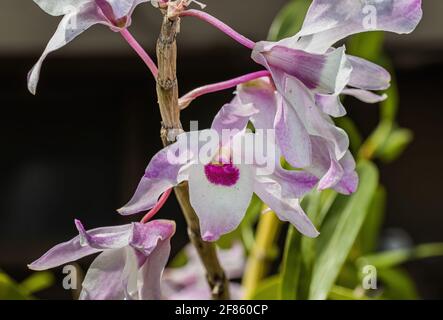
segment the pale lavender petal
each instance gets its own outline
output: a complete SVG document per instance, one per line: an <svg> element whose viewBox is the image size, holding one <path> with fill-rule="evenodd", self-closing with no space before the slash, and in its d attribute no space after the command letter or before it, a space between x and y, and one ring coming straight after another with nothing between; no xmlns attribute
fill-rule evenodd
<svg viewBox="0 0 443 320"><path fill-rule="evenodd" d="M86 231L82 224L79 220L75 220L75 223L80 236L80 241L82 245L101 250L108 249L112 249L121 248L128 245L130 240L132 236L132 230L131 225L124 225L118 226L97 228L92 230Z"/></svg>
<svg viewBox="0 0 443 320"><path fill-rule="evenodd" d="M274 121L276 113L277 97L275 88L268 77L265 77L238 86L236 94L237 96L243 104L247 104L251 103L258 112L252 115L251 121L256 129L274 129Z"/></svg>
<svg viewBox="0 0 443 320"><path fill-rule="evenodd" d="M170 254L171 247L170 242L170 236L158 242L155 248L150 254L147 258L140 271L139 292L141 300L158 300L162 298L161 289L161 278L165 267L168 261Z"/></svg>
<svg viewBox="0 0 443 320"><path fill-rule="evenodd" d="M306 215L300 205L299 199L292 197L284 197L285 193L281 184L277 181L268 176L261 177L256 177L256 181L254 185L254 191L264 203L265 203L276 213L280 220L284 221L288 221L296 227L298 231L309 237L317 237L319 234L315 227Z"/></svg>
<svg viewBox="0 0 443 320"><path fill-rule="evenodd" d="M216 180L209 176L209 174L204 165L197 164L192 166L190 170L189 177L190 201L199 218L201 231L203 240L208 241L214 241L218 240L220 236L230 232L237 228L243 218L252 197L253 191L253 172L250 166L244 165L235 165L238 173L236 180L229 183L225 183L221 180Z"/></svg>
<svg viewBox="0 0 443 320"><path fill-rule="evenodd" d="M296 78L288 76L286 78L284 92L286 100L296 111L301 120L304 124L310 136L319 137L324 138L333 149L336 159L341 159L347 151L349 146L349 139L345 131L335 125L329 117L329 116L325 114L316 106L314 95Z"/></svg>
<svg viewBox="0 0 443 320"><path fill-rule="evenodd" d="M217 131L217 132L221 137L224 130L231 130L231 132L237 132L241 131L245 129L251 117L259 112L252 103L244 104L236 97L231 103L224 105L215 117L212 124L211 128Z"/></svg>
<svg viewBox="0 0 443 320"><path fill-rule="evenodd" d="M358 178L355 169L355 161L348 150L341 159L337 159L332 151L328 149L328 144L324 139L317 137L312 137L313 153L314 156L312 166L305 169L309 172L320 178L318 189L321 190L332 188L341 193L348 194L355 192L358 182Z"/></svg>
<svg viewBox="0 0 443 320"><path fill-rule="evenodd" d="M84 4L92 1L88 0L33 0L39 7L47 13L51 15L56 16L64 15L68 13L78 9Z"/></svg>
<svg viewBox="0 0 443 320"><path fill-rule="evenodd" d="M82 291L80 295L80 300L122 300L131 298L127 296L127 286L129 275L132 274L137 273L137 266L136 255L132 248L125 247L119 249L107 250L101 253L93 262L89 268L82 285Z"/></svg>
<svg viewBox="0 0 443 320"><path fill-rule="evenodd" d="M295 111L290 105L288 105L285 99L278 99L280 100L277 106L277 111L274 125L277 142L285 159L293 166L298 168L302 168L310 165L311 161L311 145L309 135L304 125Z"/></svg>
<svg viewBox="0 0 443 320"><path fill-rule="evenodd" d="M340 161L342 167L344 172L344 174L341 180L334 188L337 192L347 195L354 193L358 189L359 179L357 172L355 171L356 165L355 161L353 157L349 151Z"/></svg>
<svg viewBox="0 0 443 320"><path fill-rule="evenodd" d="M183 134L178 137L178 142L163 149L154 156L148 166L131 200L124 206L117 211L123 215L130 215L151 209L157 202L162 193L187 179L186 167L194 156L188 147L188 136Z"/></svg>
<svg viewBox="0 0 443 320"><path fill-rule="evenodd" d="M320 180L312 174L305 171L291 170L287 170L278 165L275 170L271 177L275 181L280 184L282 193L282 197L286 198L289 197L301 198L311 191Z"/></svg>
<svg viewBox="0 0 443 320"><path fill-rule="evenodd" d="M296 46L302 49L311 52L320 53L325 52L336 42L350 35L362 32L375 30L395 32L396 33L410 33L415 29L422 17L421 0L385 0L381 1L375 0L360 1L350 0L314 0L309 10L302 28L297 37L302 37Z"/></svg>
<svg viewBox="0 0 443 320"><path fill-rule="evenodd" d="M387 94L378 95L370 91L358 89L344 89L342 93L346 95L352 96L366 103L376 103L381 102L387 99L388 98Z"/></svg>
<svg viewBox="0 0 443 320"><path fill-rule="evenodd" d="M342 179L344 175L344 171L342 167L338 161L332 157L330 157L330 162L328 171L321 177L318 188L320 190L324 190L335 187L341 180Z"/></svg>
<svg viewBox="0 0 443 320"><path fill-rule="evenodd" d="M346 110L342 103L339 95L334 95L316 94L315 97L315 101L317 106L325 113L331 116L336 117L341 117L346 115Z"/></svg>
<svg viewBox="0 0 443 320"><path fill-rule="evenodd" d="M99 13L98 15L96 5L92 3L87 3L80 7L77 11L72 11L66 14L61 21L55 33L49 42L41 57L40 57L38 61L28 74L28 88L31 93L35 94L39 78L41 67L48 54L64 46L93 25L100 23L107 23Z"/></svg>
<svg viewBox="0 0 443 320"><path fill-rule="evenodd" d="M242 242L235 242L231 248L225 249L219 249L218 252L219 259L222 266L226 273L227 279L234 279L241 278L243 274L246 262L246 256L244 248Z"/></svg>
<svg viewBox="0 0 443 320"><path fill-rule="evenodd" d="M29 265L29 268L33 270L44 270L56 267L79 259L84 257L101 251L107 248L116 248L123 247L128 244L132 231L132 227L130 224L120 226L99 228L91 230L86 233L83 228L77 221L76 224L81 230L82 235L76 237L69 241L57 245L51 249L40 258Z"/></svg>
<svg viewBox="0 0 443 320"><path fill-rule="evenodd" d="M163 270L168 260L170 251L170 239L175 232L175 224L173 221L161 220L154 220L146 224L134 223L131 226L131 237L127 244L124 248L120 249L107 250L97 257L89 269L83 284L81 299L95 300L124 299L161 299L160 281Z"/></svg>
<svg viewBox="0 0 443 320"><path fill-rule="evenodd" d="M324 54L313 54L303 51L276 44L266 51L266 43L258 43L253 51L252 57L256 62L261 64L270 70L278 87L279 78L274 76L277 71L293 76L303 83L308 88L323 93L339 93L346 86L349 81L352 68L346 57L344 47L337 49L332 49L328 52Z"/></svg>
<svg viewBox="0 0 443 320"><path fill-rule="evenodd" d="M146 256L148 256L156 249L157 245L160 241L165 241L169 239L174 235L176 228L175 222L167 220L154 220L145 224L139 223L133 223L132 238L130 242L130 245L142 253Z"/></svg>
<svg viewBox="0 0 443 320"><path fill-rule="evenodd" d="M355 56L347 55L347 58L350 62L352 66L352 71L350 80L348 84L349 86L361 89L368 90L384 90L390 87L391 75L382 67L369 61Z"/></svg>

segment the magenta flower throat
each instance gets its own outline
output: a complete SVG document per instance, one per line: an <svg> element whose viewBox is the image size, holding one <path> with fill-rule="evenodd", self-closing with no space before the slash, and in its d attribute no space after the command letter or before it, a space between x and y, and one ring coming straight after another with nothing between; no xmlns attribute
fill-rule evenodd
<svg viewBox="0 0 443 320"><path fill-rule="evenodd" d="M206 177L207 177L208 181L216 185L228 187L235 185L239 179L240 175L240 170L231 163L227 164L215 164L211 163L204 167Z"/></svg>

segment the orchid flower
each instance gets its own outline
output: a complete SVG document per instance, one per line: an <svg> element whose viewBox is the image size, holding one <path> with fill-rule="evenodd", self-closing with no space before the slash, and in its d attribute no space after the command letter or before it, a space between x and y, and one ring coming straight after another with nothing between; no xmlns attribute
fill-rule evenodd
<svg viewBox="0 0 443 320"><path fill-rule="evenodd" d="M69 263L93 254L100 253L90 266L82 285L80 299L87 300L111 300L132 299L136 300L157 299L161 298L160 282L161 276L170 254L170 240L175 232L175 225L174 221L158 220L149 222L145 224L137 223L111 227L105 227L86 231L80 221L74 221L80 234L71 240L60 244L52 248L40 258L28 266L33 270L45 270Z"/></svg>
<svg viewBox="0 0 443 320"><path fill-rule="evenodd" d="M151 70L155 72L155 65L149 57L139 46L134 39L127 39L131 36L125 31L130 26L132 13L139 4L150 1L148 0L33 0L38 6L48 14L55 16L63 16L63 17L55 33L47 45L43 53L28 75L28 88L31 93L35 94L42 65L48 55L66 45L92 26L98 24L107 25L113 32L122 32L122 34L134 48L140 54Z"/></svg>
<svg viewBox="0 0 443 320"><path fill-rule="evenodd" d="M310 7L301 30L295 36L276 42L258 42L253 50L252 58L272 72L274 81L283 93L288 90L287 76L295 77L307 88L314 92L314 98L318 106L325 112L335 117L343 116L346 112L339 99L339 94L351 95L367 103L374 103L384 100L387 96L378 96L370 91L384 90L389 87L391 78L389 73L381 67L367 60L344 54L344 47L337 49L331 48L335 43L353 34L369 31L387 31L402 34L411 32L415 29L422 17L421 0L389 0L379 1L375 0L359 1L339 0L335 1L319 0L314 0ZM302 90L296 86L293 90ZM294 106L299 109L304 106Z"/></svg>
<svg viewBox="0 0 443 320"><path fill-rule="evenodd" d="M177 142L163 149L152 158L132 198L125 206L118 210L121 215L128 215L138 213L152 208L161 194L185 181L189 181L190 202L199 218L202 237L204 241L216 241L222 235L230 232L237 228L244 216L253 194L256 193L278 216L281 220L290 222L302 233L310 237L316 237L319 233L301 208L299 199L313 188L319 182L316 177L307 172L286 170L281 167L278 148L274 149L275 141L268 138L265 143L270 155L269 160L274 164L273 168L265 168L251 154L260 149L245 141L252 136L246 132L248 118L260 112L251 104L244 104L237 98L232 103L225 105L215 118L211 129L195 132L183 133L177 137ZM224 135L226 129L232 134ZM251 162L243 161L253 158Z"/></svg>
<svg viewBox="0 0 443 320"><path fill-rule="evenodd" d="M187 262L183 267L175 268L167 268L163 274L162 283L162 291L165 298L171 300L211 300L211 292L205 277L205 271L194 246L189 245L185 247ZM217 254L229 280L237 279L242 277L246 261L244 249L241 243L235 242L231 248L227 249L219 249ZM241 285L231 281L230 288L231 298L235 300L241 299L242 295Z"/></svg>
<svg viewBox="0 0 443 320"><path fill-rule="evenodd" d="M399 33L409 33L413 31L422 17L421 0L379 1L359 1L339 0L335 1L313 0L301 30L296 36L276 42L258 42L253 50L252 58L269 70L279 93L284 97L284 106L278 111L275 126L278 136L286 140L286 147L282 146L282 151L289 163L297 167L311 167L319 174L329 168L319 184L320 190L337 185L342 192L349 193L355 191L357 178L353 172L355 164L347 149L349 144L348 138L344 131L334 126L328 115L338 117L345 115L346 111L340 100L339 94L347 94L369 103L379 102L385 99L387 95L379 96L368 90L383 90L389 87L391 78L388 72L380 66L360 58L346 55L344 47L337 49L330 47L336 42L352 34L373 30L381 30ZM372 21L364 20L369 6L376 11ZM329 158L330 166L324 165ZM344 176L346 181L341 181Z"/></svg>
<svg viewBox="0 0 443 320"><path fill-rule="evenodd" d="M241 35L215 18L205 13L194 10L185 11L181 16L193 16L208 22L248 48L253 49L252 58L268 70L279 95L277 109L267 109L267 115L273 120L279 146L285 158L293 167L312 170L320 179L319 190L334 187L347 194L354 192L357 186L357 178L354 172L355 163L349 152L349 139L345 131L335 126L330 116L335 117L345 116L346 111L340 100L340 94L350 95L368 103L374 103L386 99L386 95L380 96L370 91L384 90L389 87L391 78L389 73L380 66L360 58L347 55L344 46L337 49L330 47L336 42L355 33L374 30L382 30L400 33L411 33L422 17L421 0L377 1L373 0L363 1L341 0L334 1L314 0L311 5L301 31L295 36L276 42L263 41L255 43ZM189 104L189 98L195 98L192 94L182 98L183 105ZM375 12L375 16L367 15Z"/></svg>
<svg viewBox="0 0 443 320"><path fill-rule="evenodd" d="M236 105L251 104L259 111L243 121L251 121L256 129L275 129L276 142L284 157L298 163L304 162L303 157L307 157L311 154L313 155L305 161L310 164L303 169L319 178L318 189L322 190L332 188L343 194L350 194L356 190L358 183L358 177L355 171L355 162L350 152L346 152L340 160L336 160L333 150L328 149L328 141L321 137L310 134L296 113L290 113L287 101L276 89L267 76L239 85L236 91L236 97L241 103ZM227 110L230 114L225 114L227 118L239 117L238 110ZM315 114L316 107L308 108L320 120L327 117L318 112ZM324 122L333 130L341 132L328 121ZM304 97L296 97L293 99L300 99Z"/></svg>

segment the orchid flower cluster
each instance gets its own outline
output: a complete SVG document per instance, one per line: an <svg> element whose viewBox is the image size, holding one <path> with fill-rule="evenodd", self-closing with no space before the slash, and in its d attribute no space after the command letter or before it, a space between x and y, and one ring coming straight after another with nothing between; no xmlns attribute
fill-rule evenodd
<svg viewBox="0 0 443 320"><path fill-rule="evenodd" d="M92 254L100 253L91 265L84 280L80 299L115 299L210 298L210 293L203 276L196 276L198 260L195 250L186 269L163 272L170 254L170 242L176 227L173 221L151 220L167 200L173 188L185 182L189 183L189 200L198 217L202 241L213 242L238 228L255 193L282 221L287 221L305 236L315 238L320 234L301 207L301 200L309 191L332 189L347 196L358 189L356 163L349 150L349 138L344 130L336 126L333 119L347 114L340 97L349 95L367 103L378 103L388 96L377 93L390 87L390 74L383 68L364 59L346 54L345 46L333 47L347 36L362 32L378 30L401 34L413 32L422 17L421 0L334 0L313 0L300 31L293 36L277 42L252 41L206 12L190 8L192 4L205 8L200 2L187 0L34 0L47 14L64 17L40 58L28 75L28 89L35 94L42 65L48 54L64 46L93 25L102 24L123 37L144 61L156 79L159 73L156 64L129 33L132 12L142 3L149 2L164 14L176 18L195 17L215 27L250 50L252 59L263 69L234 79L195 89L178 100L182 111L201 95L234 88L234 98L220 109L210 129L180 133L170 139L171 143L152 158L132 198L118 212L125 216L149 211L140 223L86 230L79 221L75 223L79 233L77 237L56 246L30 265L32 270L43 270L62 265ZM234 247L235 254L220 253L221 260L230 259L233 266L232 278L241 277L244 252ZM364 8L367 4L374 6L377 12L375 21L369 26L362 23ZM240 299L240 290L233 282L231 290ZM265 161L256 155L267 154Z"/></svg>

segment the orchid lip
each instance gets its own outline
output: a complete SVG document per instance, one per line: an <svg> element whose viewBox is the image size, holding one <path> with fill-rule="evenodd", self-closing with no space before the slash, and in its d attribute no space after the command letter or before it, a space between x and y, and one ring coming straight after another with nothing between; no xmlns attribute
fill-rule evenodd
<svg viewBox="0 0 443 320"><path fill-rule="evenodd" d="M209 182L216 185L221 186L230 187L236 184L240 177L240 171L237 167L230 163L226 164L209 164L204 167L205 175Z"/></svg>

